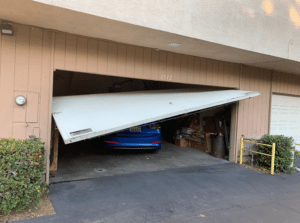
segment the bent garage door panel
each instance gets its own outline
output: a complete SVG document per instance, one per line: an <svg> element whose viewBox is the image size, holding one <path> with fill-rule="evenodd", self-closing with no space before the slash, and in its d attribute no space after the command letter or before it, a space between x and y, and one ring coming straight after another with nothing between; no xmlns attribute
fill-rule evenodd
<svg viewBox="0 0 300 223"><path fill-rule="evenodd" d="M193 89L181 89L179 90L147 91L135 92L113 93L76 96L54 97L53 102L52 113L59 130L63 139L66 144L107 134L127 128L184 114L238 101L244 99L254 97L260 94L255 92L232 90L203 92Z"/></svg>

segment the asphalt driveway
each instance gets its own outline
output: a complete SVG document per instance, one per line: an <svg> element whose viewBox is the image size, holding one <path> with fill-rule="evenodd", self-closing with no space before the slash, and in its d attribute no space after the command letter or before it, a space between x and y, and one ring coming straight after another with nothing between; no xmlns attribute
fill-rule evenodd
<svg viewBox="0 0 300 223"><path fill-rule="evenodd" d="M300 222L300 173L273 176L253 171L232 163L203 166L184 167L152 172L145 172L103 177L90 180L54 184L50 186L50 197L57 214L52 216L48 216L20 221L22 223L72 222L77 223L132 223L136 222L141 223L145 222L165 223L170 222L177 223L212 222L216 223L233 222L251 223L256 222L276 222L280 223L287 222Z"/></svg>

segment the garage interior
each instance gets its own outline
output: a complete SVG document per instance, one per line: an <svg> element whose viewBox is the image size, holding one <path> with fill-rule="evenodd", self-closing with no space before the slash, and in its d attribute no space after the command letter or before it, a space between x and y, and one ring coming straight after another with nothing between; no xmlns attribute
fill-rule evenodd
<svg viewBox="0 0 300 223"><path fill-rule="evenodd" d="M231 118L231 105L225 105L206 110L171 118L166 120L160 120L163 141L161 150L154 154L151 150L105 150L104 145L104 137L100 136L95 138L69 144L65 144L59 133L58 144L58 158L57 169L50 172L50 183L64 182L76 180L81 180L99 177L138 172L142 172L155 171L186 166L206 165L223 163L227 163L230 148ZM109 93L122 92L174 89L196 88L204 91L221 90L228 90L228 88L222 88L156 81L146 80L81 73L58 70L54 72L53 89L53 97ZM53 165L55 158L54 146L55 142L55 123L52 118L52 132L50 161ZM222 151L213 155L212 147L212 141L216 143L213 146L220 146Z"/></svg>

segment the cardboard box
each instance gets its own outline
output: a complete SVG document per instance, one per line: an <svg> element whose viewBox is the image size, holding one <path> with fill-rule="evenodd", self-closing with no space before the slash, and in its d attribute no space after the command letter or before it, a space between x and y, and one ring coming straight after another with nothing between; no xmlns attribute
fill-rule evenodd
<svg viewBox="0 0 300 223"><path fill-rule="evenodd" d="M211 153L212 148L211 147L211 133L207 133L203 132L202 134L204 135L204 139L200 140L202 141L195 139L189 138L189 147L192 148L197 149L201 151L205 151L206 152Z"/></svg>
<svg viewBox="0 0 300 223"><path fill-rule="evenodd" d="M175 145L181 147L189 147L189 140L185 139L175 139Z"/></svg>
<svg viewBox="0 0 300 223"><path fill-rule="evenodd" d="M195 149L205 152L206 150L206 148L204 144L200 142L189 140L189 147Z"/></svg>
<svg viewBox="0 0 300 223"><path fill-rule="evenodd" d="M189 123L189 126L187 126L191 129L195 130L200 129L200 116L198 114L194 114L191 119Z"/></svg>

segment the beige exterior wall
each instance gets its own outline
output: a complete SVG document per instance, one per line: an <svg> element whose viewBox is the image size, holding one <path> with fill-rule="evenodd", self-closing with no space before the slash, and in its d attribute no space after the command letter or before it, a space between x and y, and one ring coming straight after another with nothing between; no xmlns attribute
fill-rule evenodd
<svg viewBox="0 0 300 223"><path fill-rule="evenodd" d="M57 33L42 29L16 25L14 36L0 36L0 99L1 103L0 114L0 137L11 137L23 139L33 134L37 134L46 144L49 149L50 141L50 132L53 76L53 71L57 69L115 76L184 83L224 87L246 90L261 92L261 96L240 102L234 114L234 118L238 121L236 131L236 143L233 147L237 148L240 137L243 133L246 137L256 138L269 133L269 124L271 92L300 95L300 80L299 76L274 72L264 69L247 66L163 51L157 51L152 49L72 35L63 33ZM17 106L14 102L14 97L20 94L25 95L29 102L23 107ZM236 149L230 159L235 160L238 154Z"/></svg>
<svg viewBox="0 0 300 223"><path fill-rule="evenodd" d="M185 55L135 46L100 40L91 39L67 34L57 33L55 35L54 64L54 69L66 70L125 77L163 81L178 82L183 83L226 87L235 88L239 88L239 65L225 62Z"/></svg>
<svg viewBox="0 0 300 223"><path fill-rule="evenodd" d="M283 73L275 72L273 73L272 92L274 93L283 94L300 96L300 84L299 86L300 80L300 76L296 75L294 75L287 73Z"/></svg>
<svg viewBox="0 0 300 223"><path fill-rule="evenodd" d="M298 74L300 69L300 37L299 33L300 27L300 3L294 0L283 0L279 1L269 0L204 0L200 1L194 0L185 1L181 0L174 1L170 0L159 1L155 0L142 1L134 0L84 0L1 0L0 19L10 21L14 24L25 24L46 29L94 38L102 39L171 52L190 55L252 66L284 72ZM168 44L172 42L180 43L180 47L173 47ZM266 10L269 6L270 11Z"/></svg>
<svg viewBox="0 0 300 223"><path fill-rule="evenodd" d="M299 33L300 25L299 12L300 6L299 1L291 0L272 1L268 0L204 0L200 1L196 0L191 0L187 1L181 0L166 0L162 1L152 0L143 1L135 0L125 0L121 1L113 0L71 0L33 0L36 2L45 3L44 7L64 9L66 13L71 12L75 13L80 17L80 13L93 16L96 18L104 18L154 30L158 30L176 35L214 43L271 56L284 59L291 60L300 61L300 41ZM60 16L52 19L59 24L66 23L69 21L61 21ZM210 52L208 47L203 53L207 53L205 56ZM140 42L143 37L132 40ZM69 29L73 25L72 16ZM192 40L183 42L184 45ZM115 38L122 38L121 34L119 37L115 36ZM201 51L201 46L196 50ZM216 59L211 51L213 57L208 57ZM144 34L144 38L148 36ZM227 53L231 50L227 49Z"/></svg>
<svg viewBox="0 0 300 223"><path fill-rule="evenodd" d="M49 145L49 120L51 108L51 91L53 67L51 52L52 44L52 33L46 30L18 25L15 29L15 36L0 36L1 43L0 48L0 99L1 103L0 116L0 137L11 137L23 139L35 134L45 141L47 146ZM24 106L17 106L14 101L15 96L22 95L27 96L27 104Z"/></svg>
<svg viewBox="0 0 300 223"><path fill-rule="evenodd" d="M243 90L255 91L260 92L261 96L245 100L239 102L239 108L238 131L237 135L239 136L244 135L249 138L257 138L269 132L268 125L270 102L271 84L272 80L271 71L252 67L246 66L241 65L240 80L240 89Z"/></svg>

